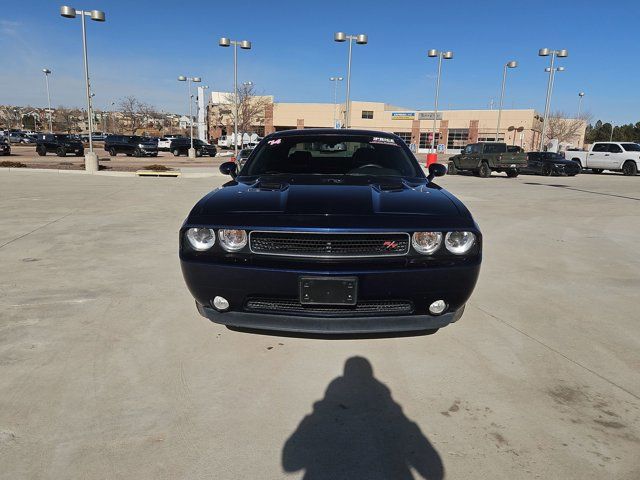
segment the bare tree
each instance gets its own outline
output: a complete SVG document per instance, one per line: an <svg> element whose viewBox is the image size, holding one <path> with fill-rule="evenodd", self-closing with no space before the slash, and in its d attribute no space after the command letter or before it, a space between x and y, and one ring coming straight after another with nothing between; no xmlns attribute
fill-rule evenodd
<svg viewBox="0 0 640 480"><path fill-rule="evenodd" d="M16 107L10 106L0 106L0 116L7 129L14 128L21 128L22 110Z"/></svg>
<svg viewBox="0 0 640 480"><path fill-rule="evenodd" d="M128 96L121 99L118 104L118 109L123 125L133 136L139 128L148 127L150 120L157 115L155 109L151 106L139 100L133 96Z"/></svg>
<svg viewBox="0 0 640 480"><path fill-rule="evenodd" d="M240 134L251 133L255 126L264 126L264 118L265 108L271 103L268 97L256 95L254 84L242 84L238 90L238 129ZM228 94L225 99L226 107L222 107L230 112L229 116L232 124L234 122L236 113L234 103L234 94Z"/></svg>
<svg viewBox="0 0 640 480"><path fill-rule="evenodd" d="M84 112L76 108L68 108L60 106L53 112L52 120L54 131L70 133L77 133L81 131L79 124L84 118Z"/></svg>
<svg viewBox="0 0 640 480"><path fill-rule="evenodd" d="M563 112L558 111L552 113L548 118L545 135L546 135L545 143L553 139L557 139L559 143L572 143L580 140L580 135L589 123L591 117L587 114L583 114L578 118L571 118Z"/></svg>

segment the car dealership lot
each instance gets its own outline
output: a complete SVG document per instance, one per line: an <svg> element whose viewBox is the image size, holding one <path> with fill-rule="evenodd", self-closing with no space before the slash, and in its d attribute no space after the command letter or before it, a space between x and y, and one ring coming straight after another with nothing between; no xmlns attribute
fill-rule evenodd
<svg viewBox="0 0 640 480"><path fill-rule="evenodd" d="M328 340L233 332L199 317L182 279L177 256L177 229L196 200L224 179L145 179L12 171L0 175L0 478L218 478L302 478L302 468L314 472L317 478L333 478L336 463L347 470L341 478L401 478L402 469L412 468L416 477L440 478L442 468L448 478L637 478L640 474L640 329L637 299L640 277L637 241L640 235L639 180L615 174L562 177L446 176L438 180L468 205L484 233L484 260L478 285L461 321L430 336ZM388 444L370 443L384 432Z"/></svg>

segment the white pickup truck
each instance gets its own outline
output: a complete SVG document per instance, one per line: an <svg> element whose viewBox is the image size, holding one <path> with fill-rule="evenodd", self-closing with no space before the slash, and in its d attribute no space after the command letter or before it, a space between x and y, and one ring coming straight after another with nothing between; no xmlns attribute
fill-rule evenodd
<svg viewBox="0 0 640 480"><path fill-rule="evenodd" d="M564 153L566 159L578 162L582 168L590 169L595 173L600 173L604 170L620 171L625 175L631 176L636 175L640 167L640 144L628 142L595 142L589 151L580 151L568 150Z"/></svg>

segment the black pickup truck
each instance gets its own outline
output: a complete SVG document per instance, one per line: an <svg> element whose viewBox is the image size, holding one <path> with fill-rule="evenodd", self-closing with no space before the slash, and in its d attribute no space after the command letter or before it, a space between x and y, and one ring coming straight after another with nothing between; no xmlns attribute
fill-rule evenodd
<svg viewBox="0 0 640 480"><path fill-rule="evenodd" d="M56 153L59 157L64 157L68 154L72 154L76 156L80 156L84 155L84 147L81 141L75 136L67 134L38 134L36 140L36 151L39 156L44 156L48 153Z"/></svg>
<svg viewBox="0 0 640 480"><path fill-rule="evenodd" d="M467 145L459 155L455 155L449 159L449 166L448 170L449 174L455 174L462 171L469 171L473 173L477 176L485 178L490 176L492 172L506 172L507 176L513 178L517 177L520 169L527 167L527 155L518 148L512 148L505 143L493 142L481 142Z"/></svg>

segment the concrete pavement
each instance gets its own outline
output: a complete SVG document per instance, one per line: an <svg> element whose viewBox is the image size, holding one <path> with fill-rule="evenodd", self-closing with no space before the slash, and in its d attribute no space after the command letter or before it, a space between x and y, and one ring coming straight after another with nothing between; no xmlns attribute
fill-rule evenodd
<svg viewBox="0 0 640 480"><path fill-rule="evenodd" d="M516 179L445 176L438 182L460 197L471 210L485 235L485 257L479 284L461 321L431 336L332 340L257 335L230 331L199 316L181 278L177 254L177 230L195 201L224 179L220 178L168 179L16 173L0 175L0 478L130 479L244 479L317 478L495 478L639 479L640 473L640 326L637 302L640 274L637 240L640 236L640 179L613 175L582 175L572 178L520 177Z"/></svg>

